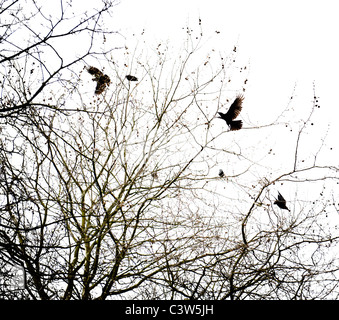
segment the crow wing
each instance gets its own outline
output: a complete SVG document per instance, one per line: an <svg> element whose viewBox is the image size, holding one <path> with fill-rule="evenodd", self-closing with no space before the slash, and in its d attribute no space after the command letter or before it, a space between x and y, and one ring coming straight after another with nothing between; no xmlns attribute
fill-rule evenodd
<svg viewBox="0 0 339 320"><path fill-rule="evenodd" d="M100 79L94 80L98 83L97 84L95 91L95 94L101 94L110 83L110 79L108 75L103 75L98 78Z"/></svg>
<svg viewBox="0 0 339 320"><path fill-rule="evenodd" d="M230 107L227 113L226 113L225 117L230 120L234 120L240 113L242 109L242 103L244 98L243 95L238 95Z"/></svg>
<svg viewBox="0 0 339 320"><path fill-rule="evenodd" d="M94 76L99 77L103 75L101 71L98 68L91 66L86 70L92 75L96 75Z"/></svg>
<svg viewBox="0 0 339 320"><path fill-rule="evenodd" d="M278 194L278 201L281 202L286 203L286 201L280 193L279 191Z"/></svg>
<svg viewBox="0 0 339 320"><path fill-rule="evenodd" d="M99 94L103 93L104 89L105 91L106 85L103 83L98 82L96 86L95 93L96 94L98 95Z"/></svg>

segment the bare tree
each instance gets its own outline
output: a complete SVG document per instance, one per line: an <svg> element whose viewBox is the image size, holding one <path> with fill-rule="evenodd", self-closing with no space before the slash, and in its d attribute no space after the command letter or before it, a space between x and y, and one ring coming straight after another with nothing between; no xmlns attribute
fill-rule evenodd
<svg viewBox="0 0 339 320"><path fill-rule="evenodd" d="M163 43L147 54L125 48L124 53L105 53L104 68L111 81L100 94L95 95L91 75L80 72L76 79L77 86L69 87L67 79L50 77L51 86L44 85L33 99L28 98L19 103L12 101L3 113L1 149L1 183L0 262L3 269L1 295L5 298L52 299L301 299L338 297L337 278L338 263L335 252L338 238L335 222L337 209L331 184L337 184L338 168L322 158L322 152L328 147L324 135L316 141L312 135L319 101L314 91L308 114L295 119L292 100L273 123L256 123L246 98L247 77L242 71L249 68L237 66L235 49L222 56L213 49L204 51L201 33L186 29L187 39L178 57ZM245 97L242 110L243 128L230 132L224 123L215 119L218 111L227 108L241 91ZM12 290L13 265L23 266L26 276L24 289ZM273 206L278 190L283 193L291 212ZM17 93L17 100L28 87L22 74L14 68L13 81L19 78L24 89ZM314 142L311 149L305 148L305 141L311 135ZM6 86L6 96L13 97L14 86ZM128 82L127 75L134 74L139 81ZM95 31L89 34L90 43L98 37ZM70 75L77 64L66 64ZM20 109L20 117L14 118L8 117ZM320 194L304 192L310 186ZM94 58L96 53L87 49L88 58ZM277 139L283 134L285 138L282 142ZM31 108L22 107L29 101ZM51 98L49 103L37 103ZM217 174L222 167L224 176ZM265 141L259 149L258 141Z"/></svg>
<svg viewBox="0 0 339 320"><path fill-rule="evenodd" d="M77 89L79 77L79 72L82 68L76 67L80 62L89 57L105 55L115 49L106 44L106 39L117 33L103 27L103 20L111 14L114 5L114 1L105 0L94 7L86 8L84 3L60 0L46 5L41 1L2 0L0 13L2 21L0 29L0 60L2 80L1 85L1 101L0 116L8 118L10 116L25 113L26 109L33 107L53 108L57 104L61 106L68 96L59 96L54 90L60 90L60 87L66 87L68 94ZM50 91L49 97L45 94Z"/></svg>

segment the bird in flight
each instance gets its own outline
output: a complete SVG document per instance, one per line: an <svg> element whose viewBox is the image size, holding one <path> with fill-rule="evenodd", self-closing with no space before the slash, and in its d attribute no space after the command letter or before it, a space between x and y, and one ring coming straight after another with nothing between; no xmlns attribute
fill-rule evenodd
<svg viewBox="0 0 339 320"><path fill-rule="evenodd" d="M130 75L126 75L127 80L130 81L138 81L137 77Z"/></svg>
<svg viewBox="0 0 339 320"><path fill-rule="evenodd" d="M93 81L97 82L97 85L95 90L95 94L101 94L110 83L110 79L108 75L102 73L98 68L92 66L87 69L88 73L89 73L94 76Z"/></svg>
<svg viewBox="0 0 339 320"><path fill-rule="evenodd" d="M244 99L243 95L238 95L232 104L227 112L228 113L224 113L218 112L218 114L219 114L221 119L225 120L231 131L238 130L242 128L242 121L240 120L235 120L240 113L242 109L242 103Z"/></svg>
<svg viewBox="0 0 339 320"><path fill-rule="evenodd" d="M279 208L284 209L290 211L290 209L288 209L286 205L286 201L280 193L278 190L278 199L275 199L277 200L273 203L276 204Z"/></svg>

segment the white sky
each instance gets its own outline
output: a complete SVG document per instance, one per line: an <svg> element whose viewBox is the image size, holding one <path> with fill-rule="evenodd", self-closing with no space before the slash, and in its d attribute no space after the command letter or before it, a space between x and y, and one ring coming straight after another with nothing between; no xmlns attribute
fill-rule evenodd
<svg viewBox="0 0 339 320"><path fill-rule="evenodd" d="M216 0L122 0L115 10L114 22L119 30L126 38L127 43L132 33L140 33L145 28L151 42L156 40L175 42L182 27L188 26L197 27L198 17L202 19L203 31L207 33L219 30L220 34L218 46L221 51L224 47L226 52L230 48L237 44L239 57L246 63L250 61L249 85L247 91L247 96L251 97L251 102L258 107L272 108L274 103L280 108L285 108L294 86L298 84L296 94L303 97L303 103L308 103L312 99L313 81L316 85L316 92L320 99L322 110L336 111L335 97L339 82L337 78L339 71L339 46L338 35L339 31L338 2L329 0L321 1L308 0L286 1L256 0L230 0L226 1ZM262 106L264 97L271 104Z"/></svg>

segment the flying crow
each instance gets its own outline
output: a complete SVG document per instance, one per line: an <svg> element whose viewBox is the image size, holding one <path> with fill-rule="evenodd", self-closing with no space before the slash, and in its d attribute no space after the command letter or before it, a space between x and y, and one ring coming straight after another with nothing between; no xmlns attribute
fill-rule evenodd
<svg viewBox="0 0 339 320"><path fill-rule="evenodd" d="M110 79L108 75L103 74L98 68L92 66L87 69L87 70L90 74L94 76L93 81L97 82L97 85L95 90L95 94L101 94L110 83Z"/></svg>
<svg viewBox="0 0 339 320"><path fill-rule="evenodd" d="M219 113L221 119L225 120L231 131L236 130L238 130L242 128L242 121L240 120L234 120L240 113L242 109L242 103L244 98L243 95L238 95L232 104L227 112L228 113L224 113L218 112L218 115Z"/></svg>
<svg viewBox="0 0 339 320"><path fill-rule="evenodd" d="M278 199L275 199L277 200L273 203L276 204L279 208L284 209L290 211L290 209L288 209L286 205L286 201L280 193L279 191L278 194Z"/></svg>

